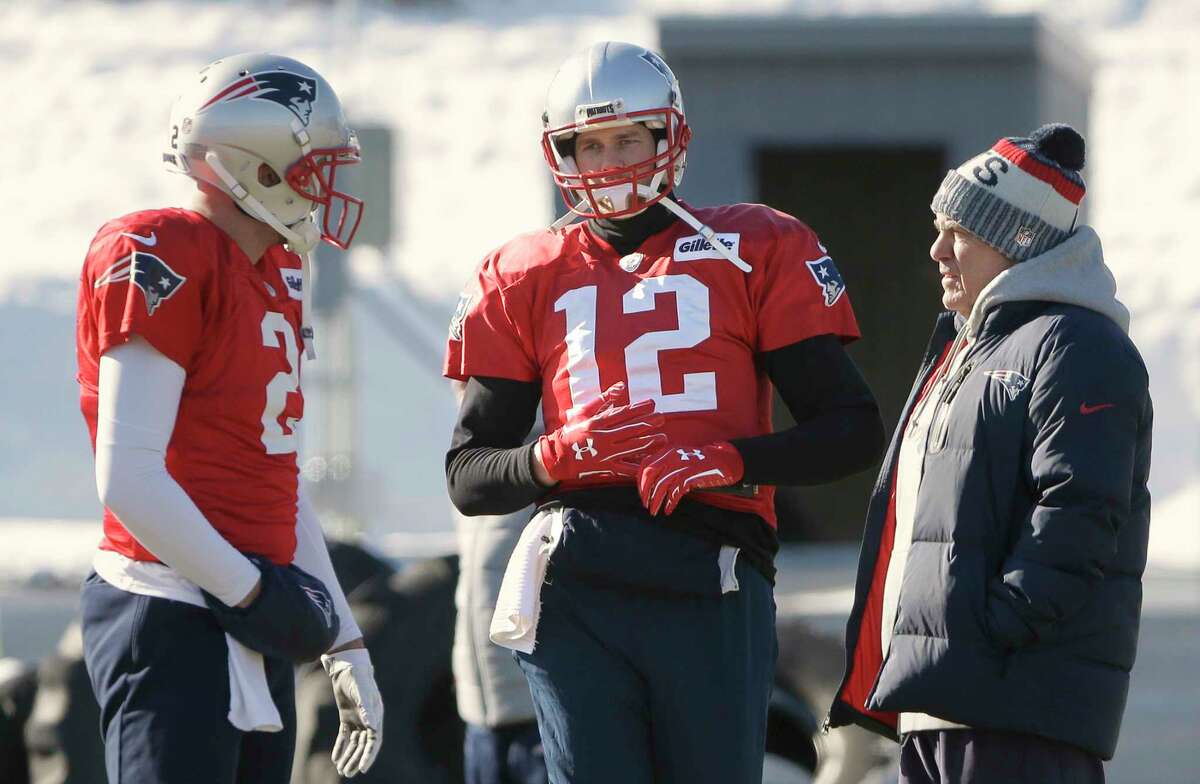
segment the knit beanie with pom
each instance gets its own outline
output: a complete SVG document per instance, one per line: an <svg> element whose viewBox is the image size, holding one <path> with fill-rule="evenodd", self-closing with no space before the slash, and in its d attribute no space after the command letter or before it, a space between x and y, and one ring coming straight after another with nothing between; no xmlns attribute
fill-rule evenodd
<svg viewBox="0 0 1200 784"><path fill-rule="evenodd" d="M1085 187L1079 172L1084 166L1085 144L1079 133L1066 124L1047 124L1037 129L1028 137L1008 137L1000 139L989 149L948 172L930 205L933 212L946 215L1009 258L1019 262L1041 254L1059 244L1074 232Z"/></svg>

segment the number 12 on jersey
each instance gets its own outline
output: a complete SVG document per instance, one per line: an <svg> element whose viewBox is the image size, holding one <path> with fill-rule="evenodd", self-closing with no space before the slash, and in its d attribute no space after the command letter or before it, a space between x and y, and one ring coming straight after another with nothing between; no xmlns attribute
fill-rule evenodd
<svg viewBox="0 0 1200 784"><path fill-rule="evenodd" d="M642 280L622 296L623 314L654 311L658 294L671 292L675 293L678 321L677 329L647 332L634 340L625 348L625 363L630 403L654 399L657 411L663 413L713 410L717 408L715 372L696 372L683 374L683 392L663 394L659 353L668 350L692 348L710 337L711 329L708 287L689 275L663 275ZM567 359L566 366L573 410L579 408L602 393L595 351L596 332L605 328L597 323L597 286L589 285L566 291L555 303L555 312L565 312L567 329L565 337Z"/></svg>

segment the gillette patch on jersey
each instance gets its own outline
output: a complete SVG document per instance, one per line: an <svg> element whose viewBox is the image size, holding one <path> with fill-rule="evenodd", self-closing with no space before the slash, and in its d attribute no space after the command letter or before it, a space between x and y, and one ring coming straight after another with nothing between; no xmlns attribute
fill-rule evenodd
<svg viewBox="0 0 1200 784"><path fill-rule="evenodd" d="M290 269L286 268L280 270L282 278L288 291L289 296L294 299L303 300L304 279L303 272L301 269Z"/></svg>
<svg viewBox="0 0 1200 784"><path fill-rule="evenodd" d="M692 261L704 259L724 259L725 257L718 252L710 242L700 235L696 234L680 238L676 242L672 258L677 262ZM737 256L740 244L740 233L717 233L714 238Z"/></svg>
<svg viewBox="0 0 1200 784"><path fill-rule="evenodd" d="M824 256L818 259L805 262L813 277L823 294L825 307L832 307L845 292L846 286L838 270L829 256Z"/></svg>

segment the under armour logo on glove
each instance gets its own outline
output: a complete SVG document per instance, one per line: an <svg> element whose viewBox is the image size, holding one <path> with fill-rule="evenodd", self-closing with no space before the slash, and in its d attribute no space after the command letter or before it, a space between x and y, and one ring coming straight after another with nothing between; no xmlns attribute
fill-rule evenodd
<svg viewBox="0 0 1200 784"><path fill-rule="evenodd" d="M597 398L580 408L571 422L539 439L537 447L547 473L556 481L583 479L632 478L636 476L642 459L652 451L667 447L667 438L661 431L664 420L663 416L654 412L655 402L650 400L631 405L617 405L625 396L625 385L617 382Z"/></svg>
<svg viewBox="0 0 1200 784"><path fill-rule="evenodd" d="M592 438L586 439L586 445L574 444L571 445L575 453L575 460L583 460L585 455L589 455L592 457L597 457L599 453L594 447L594 442Z"/></svg>
<svg viewBox="0 0 1200 784"><path fill-rule="evenodd" d="M638 477L638 489L643 504L653 516L661 511L668 515L672 513L684 495L694 490L733 485L740 481L744 474L743 460L736 448L730 442L718 442L699 448L668 448L649 456L642 462Z"/></svg>

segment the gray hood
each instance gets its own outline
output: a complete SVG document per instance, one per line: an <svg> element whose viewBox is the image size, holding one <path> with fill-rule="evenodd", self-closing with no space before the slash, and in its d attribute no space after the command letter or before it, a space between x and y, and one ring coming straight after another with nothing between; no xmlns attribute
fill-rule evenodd
<svg viewBox="0 0 1200 784"><path fill-rule="evenodd" d="M997 276L980 294L966 323L965 336L973 339L986 313L1004 302L1035 301L1056 302L1080 306L1107 316L1128 333L1130 317L1128 309L1116 299L1115 278L1105 263L1099 237L1091 227L1081 225L1073 235L1047 252L1017 264Z"/></svg>

